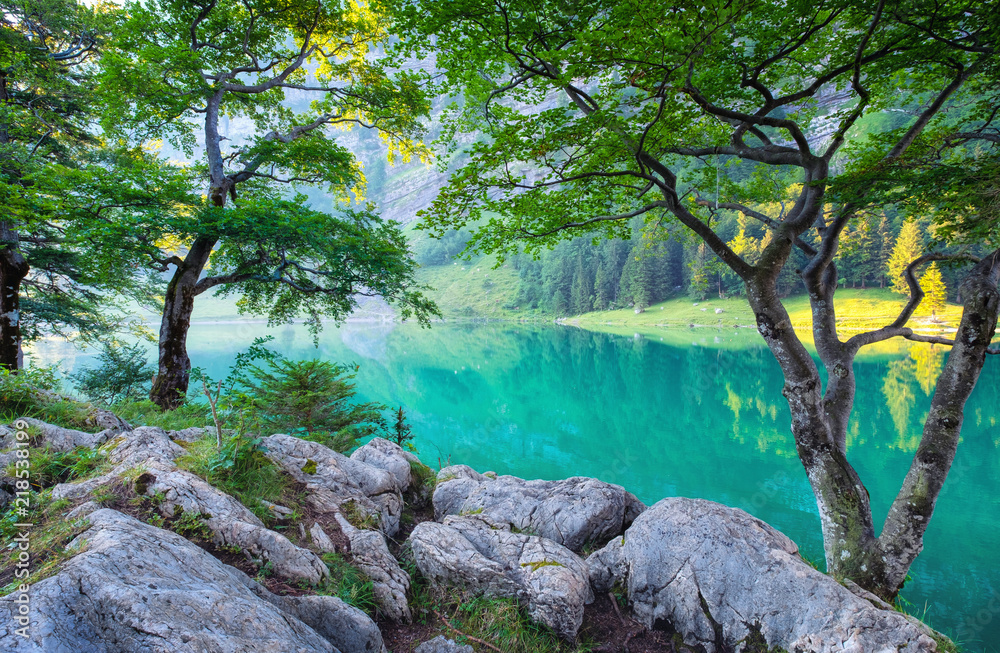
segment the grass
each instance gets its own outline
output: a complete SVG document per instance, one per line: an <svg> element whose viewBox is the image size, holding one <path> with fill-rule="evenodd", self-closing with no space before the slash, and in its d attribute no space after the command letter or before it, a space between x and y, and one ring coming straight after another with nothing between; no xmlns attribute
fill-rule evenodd
<svg viewBox="0 0 1000 653"><path fill-rule="evenodd" d="M342 556L336 553L323 553L322 558L330 571L330 575L317 590L317 594L335 596L347 603L364 611L373 617L377 609L377 602L375 598L372 581L363 572L352 565Z"/></svg>
<svg viewBox="0 0 1000 653"><path fill-rule="evenodd" d="M86 520L68 521L64 518L64 513L71 503L66 500L52 500L50 491L30 492L28 496L28 515L20 515L16 506L12 503L0 518L0 535L7 545L0 555L0 576L9 582L0 589L0 596L5 596L17 590L21 583L29 582L33 584L55 574L64 561L80 551L67 551L66 547L73 539L87 528ZM30 578L15 578L20 551L14 541L23 530L16 527L16 523L30 523Z"/></svg>
<svg viewBox="0 0 1000 653"><path fill-rule="evenodd" d="M134 426L150 426L159 427L165 430L182 430L186 428L211 426L212 422L208 406L203 404L187 403L173 410L165 411L150 401L144 401L123 402L115 405L112 409L117 415Z"/></svg>
<svg viewBox="0 0 1000 653"><path fill-rule="evenodd" d="M303 500L294 489L290 478L275 466L258 448L242 451L231 466L226 466L220 458L214 434L193 442L183 444L188 452L176 459L178 467L193 473L220 490L233 496L270 527L277 528L275 515L260 502L263 500L296 509Z"/></svg>
<svg viewBox="0 0 1000 653"><path fill-rule="evenodd" d="M98 476L109 471L112 467L103 451L86 447L78 447L68 452L56 452L47 447L42 448L36 447L28 447L27 467L30 471L30 482L33 490L39 491L57 484L94 476ZM17 460L8 466L5 473L12 477L16 476Z"/></svg>
<svg viewBox="0 0 1000 653"><path fill-rule="evenodd" d="M421 267L416 276L419 283L430 285L433 289L425 294L437 303L445 319L497 319L501 320L540 319L548 320L552 317L538 310L520 308L515 305L520 282L519 274L509 262L494 270L496 259L492 256L481 256L469 261L455 261L451 264Z"/></svg>

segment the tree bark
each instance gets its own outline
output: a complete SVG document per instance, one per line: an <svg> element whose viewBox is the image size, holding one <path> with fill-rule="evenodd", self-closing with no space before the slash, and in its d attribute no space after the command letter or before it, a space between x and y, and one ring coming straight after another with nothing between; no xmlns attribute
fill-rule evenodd
<svg viewBox="0 0 1000 653"><path fill-rule="evenodd" d="M23 365L21 318L20 303L20 287L30 268L18 247L18 236L8 221L0 221L0 280L0 367L13 371L20 369Z"/></svg>
<svg viewBox="0 0 1000 653"><path fill-rule="evenodd" d="M173 410L183 403L187 392L190 378L191 362L186 349L186 341L194 305L194 299L198 292L196 286L216 241L208 237L199 237L193 243L188 253L177 267L166 291L159 338L159 351L158 370L150 394L151 401L165 410Z"/></svg>

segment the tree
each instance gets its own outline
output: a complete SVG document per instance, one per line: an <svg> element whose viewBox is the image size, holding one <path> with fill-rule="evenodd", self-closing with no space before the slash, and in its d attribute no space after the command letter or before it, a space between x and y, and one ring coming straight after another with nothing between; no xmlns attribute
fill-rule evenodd
<svg viewBox="0 0 1000 653"><path fill-rule="evenodd" d="M936 263L932 263L928 268L921 278L920 285L925 293L925 308L930 311L932 316L936 316L936 312L944 308L947 298L947 288L944 282L940 271Z"/></svg>
<svg viewBox="0 0 1000 653"><path fill-rule="evenodd" d="M111 269L96 277L81 250L87 244L74 242L66 236L67 217L54 210L52 201L62 166L80 166L82 156L97 144L91 132L94 113L88 87L92 84L86 66L99 40L95 14L71 0L31 0L20 2L0 1L0 199L5 209L0 221L0 367L16 371L22 364L22 344L46 333L104 335L113 327L96 309L103 280L120 282L116 289L125 293L129 274L113 274Z"/></svg>
<svg viewBox="0 0 1000 653"><path fill-rule="evenodd" d="M470 146L469 159L423 217L423 224L435 232L477 223L471 249L506 254L519 246L536 250L572 236L621 237L629 219L642 215L649 232L679 222L742 281L760 332L782 370L796 448L816 498L829 572L887 598L895 596L923 543L923 536L958 445L962 409L981 371L998 318L1000 253L979 259L963 283L964 313L955 341L934 338L953 347L934 394L916 456L880 532L876 533L867 489L847 457L847 430L856 390L853 361L861 347L896 337L928 341L905 326L923 295L915 291L899 316L882 328L841 339L836 330L837 249L843 230L884 201L910 150L924 150L928 126L948 125L942 110L972 100L994 77L997 3L903 1L877 4L756 1L658 4L604 0L542 2L466 0L445 3L407 0L398 4L403 53L433 45L447 91L464 93L464 110L451 125L454 131L480 130L486 135ZM796 269L812 303L812 335L827 382L795 331L779 298L781 278ZM752 264L731 250L712 211L735 210L768 227L758 261ZM868 138L848 145L848 136L864 115L906 103L917 115L901 128L871 126ZM724 161L728 176L724 186L700 171L707 156ZM833 111L818 96L846 89L851 97ZM936 251L909 263L908 278L916 266L947 256ZM836 126L829 138L813 131L827 119ZM511 162L533 162L536 169L522 174ZM714 196L718 187L720 200L707 207L696 198ZM781 209L765 212L753 207L767 204ZM565 103L546 101L558 92Z"/></svg>
<svg viewBox="0 0 1000 653"><path fill-rule="evenodd" d="M278 356L269 361L267 368L255 367L250 370L253 385L250 390L254 404L265 426L324 443L338 451L346 451L357 445L359 439L384 430L385 423L381 413L384 406L372 402L357 403L353 401L356 391L353 381L358 367L350 367L319 360L291 361Z"/></svg>
<svg viewBox="0 0 1000 653"><path fill-rule="evenodd" d="M429 109L425 98L407 73L390 75L369 50L386 37L384 20L361 5L332 3L328 1L213 0L185 3L158 0L126 3L117 15L113 36L102 50L100 86L105 106L103 125L108 135L131 144L147 144L158 138L178 150L175 156L193 158L185 169L196 174L189 188L196 199L163 214L131 216L115 208L113 199L98 206L124 227L105 230L104 241L116 240L147 267L172 274L166 289L160 329L158 370L150 398L164 409L178 406L187 390L191 365L185 343L196 296L210 290L242 294L241 310L268 314L272 322L288 321L303 312L316 330L324 315L343 320L355 305L357 295L378 294L401 304L403 316L414 313L424 322L436 309L415 290L412 262L402 232L367 210L347 207L364 189L364 177L354 156L336 142L329 127L373 129L389 146L390 157L423 154L410 138L421 133L419 120ZM345 207L334 214L311 209L304 196L289 195L288 185L325 186Z"/></svg>
<svg viewBox="0 0 1000 653"><path fill-rule="evenodd" d="M919 228L915 221L911 219L904 222L887 264L887 277L889 278L891 291L905 295L910 295L910 287L905 278L905 272L910 263L919 257L923 252L922 240Z"/></svg>

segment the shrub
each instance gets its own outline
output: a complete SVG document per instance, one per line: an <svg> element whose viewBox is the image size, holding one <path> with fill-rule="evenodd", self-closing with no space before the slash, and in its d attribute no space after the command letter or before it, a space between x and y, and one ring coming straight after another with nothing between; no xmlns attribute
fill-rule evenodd
<svg viewBox="0 0 1000 653"><path fill-rule="evenodd" d="M137 401L148 395L152 380L157 370L148 362L146 351L140 344L128 345L117 342L102 345L102 349L97 358L98 365L69 376L76 384L78 390L90 400L108 405L112 405L124 401Z"/></svg>
<svg viewBox="0 0 1000 653"><path fill-rule="evenodd" d="M255 383L251 391L255 408L263 426L320 442L338 451L346 451L357 445L359 439L385 430L385 421L380 412L385 407L375 403L354 403L355 386L351 381L357 372L358 366L345 366L318 360L292 361L282 358L268 360L268 369L254 367L251 371Z"/></svg>

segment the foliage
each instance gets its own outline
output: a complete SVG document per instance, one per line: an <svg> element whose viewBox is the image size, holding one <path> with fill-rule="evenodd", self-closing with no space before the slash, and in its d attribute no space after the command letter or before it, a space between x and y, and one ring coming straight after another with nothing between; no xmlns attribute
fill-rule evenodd
<svg viewBox="0 0 1000 653"><path fill-rule="evenodd" d="M101 352L97 357L98 365L81 371L69 376L75 381L77 389L91 400L111 405L126 401L137 401L147 394L156 369L148 363L146 349L139 343L129 345L117 342L103 344Z"/></svg>
<svg viewBox="0 0 1000 653"><path fill-rule="evenodd" d="M110 468L105 454L98 449L79 447L67 452L52 451L49 447L28 447L28 468L30 472L30 483L33 490L38 491L59 484L96 475ZM16 475L16 462L11 462L5 473L12 477Z"/></svg>
<svg viewBox="0 0 1000 653"><path fill-rule="evenodd" d="M378 605L374 594L372 581L360 570L352 565L341 555L327 552L321 556L330 571L330 576L317 590L318 594L338 597L345 602L365 612L371 616L375 615Z"/></svg>
<svg viewBox="0 0 1000 653"><path fill-rule="evenodd" d="M11 542L24 530L17 527L17 523L31 523L31 582L37 582L55 574L62 562L72 556L75 551L67 548L68 544L88 526L86 520L69 521L64 518L70 501L64 499L54 500L50 491L31 492L27 496L28 510L26 515L19 514L19 506L13 502L4 508L0 518L0 540ZM21 551L16 547L5 547L0 553L0 568L7 569L13 568ZM5 596L15 591L24 580L15 577L12 582L0 589L0 596Z"/></svg>
<svg viewBox="0 0 1000 653"><path fill-rule="evenodd" d="M947 298L947 288L944 282L940 271L936 263L932 263L925 272L921 278L921 287L926 294L923 303L923 308L935 316L945 306Z"/></svg>
<svg viewBox="0 0 1000 653"><path fill-rule="evenodd" d="M259 413L262 424L268 428L315 440L342 452L357 446L358 440L384 430L385 422L380 412L385 407L374 403L358 403L351 401L356 393L353 381L358 366L347 366L319 360L293 361L282 358L268 360L268 368L254 367L251 371L254 385L251 391L255 410Z"/></svg>
<svg viewBox="0 0 1000 653"><path fill-rule="evenodd" d="M892 250L892 254L887 265L887 275L890 281L893 292L904 295L910 295L910 290L904 276L904 272L909 264L923 254L922 238L918 226L914 220L908 220L904 224Z"/></svg>
<svg viewBox="0 0 1000 653"><path fill-rule="evenodd" d="M399 406L393 413L394 422L391 431L388 433L389 439L405 449L412 451L414 450L412 429L411 425L407 423L405 411L403 406Z"/></svg>
<svg viewBox="0 0 1000 653"><path fill-rule="evenodd" d="M266 523L274 523L274 514L261 504L261 500L284 505L297 505L298 501L293 492L290 481L266 456L259 438L240 435L233 435L225 440L220 452L214 436L209 436L186 445L187 453L176 460L178 466L197 475L212 485L236 498Z"/></svg>

